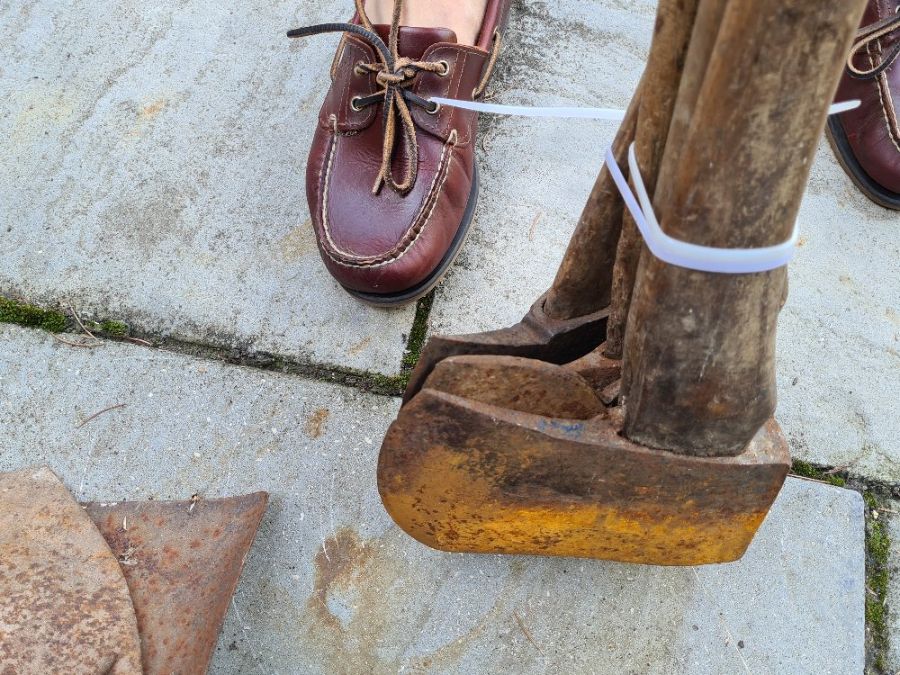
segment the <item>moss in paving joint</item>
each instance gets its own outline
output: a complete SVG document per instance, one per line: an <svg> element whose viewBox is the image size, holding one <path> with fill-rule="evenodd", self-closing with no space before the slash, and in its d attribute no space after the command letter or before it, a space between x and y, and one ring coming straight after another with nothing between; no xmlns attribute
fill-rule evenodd
<svg viewBox="0 0 900 675"><path fill-rule="evenodd" d="M415 316L402 362L402 369L407 372L412 370L416 365L419 359L426 340L428 328L428 320L433 304L435 291L432 291L418 301Z"/></svg>
<svg viewBox="0 0 900 675"><path fill-rule="evenodd" d="M830 472L816 467L809 463L799 460L794 460L792 464L791 473L794 475L820 481L825 482L838 487L846 487L847 483L846 478L839 475L835 472Z"/></svg>
<svg viewBox="0 0 900 675"><path fill-rule="evenodd" d="M92 331L113 337L125 337L129 335L129 327L127 323L117 320L105 320L97 322L97 321L86 322L86 326Z"/></svg>
<svg viewBox="0 0 900 675"><path fill-rule="evenodd" d="M865 611L867 654L867 675L883 675L887 673L887 660L889 641L887 597L889 578L888 564L889 560L890 542L885 523L881 514L883 510L881 499L896 498L896 487L854 476L825 467L821 467L796 459L792 465L792 474L855 490L862 493L865 507L866 577L865 600Z"/></svg>
<svg viewBox="0 0 900 675"><path fill-rule="evenodd" d="M888 570L890 547L890 541L884 520L878 516L882 509L878 497L869 490L863 493L866 509L866 584L865 613L867 629L867 639L870 643L870 661L867 671L873 675L887 672L887 658L888 650L887 599L889 575Z"/></svg>
<svg viewBox="0 0 900 675"><path fill-rule="evenodd" d="M401 396L410 376L405 373L392 376L344 367L301 363L265 352L251 352L238 349L233 350L223 358L219 350L204 345L168 340L159 345L179 352L214 359L219 358L230 364L303 377L309 379L347 386L370 394L393 397Z"/></svg>
<svg viewBox="0 0 900 675"><path fill-rule="evenodd" d="M354 388L370 394L393 397L402 396L409 379L408 374L389 376L371 372L340 368L324 368L312 366L299 366L295 365L282 370L284 373L298 375L317 380L327 380L333 383Z"/></svg>
<svg viewBox="0 0 900 675"><path fill-rule="evenodd" d="M44 308L0 296L0 322L15 324L25 327L42 329L54 333L60 333L66 331L68 324L68 318L59 311Z"/></svg>

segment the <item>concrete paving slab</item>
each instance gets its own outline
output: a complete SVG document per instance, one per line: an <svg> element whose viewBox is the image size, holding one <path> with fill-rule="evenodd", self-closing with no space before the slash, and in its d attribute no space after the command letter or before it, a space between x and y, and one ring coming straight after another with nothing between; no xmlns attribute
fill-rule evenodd
<svg viewBox="0 0 900 675"><path fill-rule="evenodd" d="M0 239L0 293L48 304L72 304L87 314L124 320L150 332L208 344L277 353L291 358L397 374L415 309L389 311L369 309L348 297L325 272L317 253L304 192L305 162L317 112L325 93L337 36L288 41L285 30L300 25L348 18L353 6L309 0L241 3L240 8L212 0L186 0L162 5L108 0L75 4L39 0L0 5Z"/></svg>
<svg viewBox="0 0 900 675"><path fill-rule="evenodd" d="M779 405L777 415L785 430L794 455L826 466L846 467L852 473L889 482L900 481L900 275L900 241L897 214L872 204L859 192L842 171L824 142L814 165L800 217L802 232L800 251L790 269L790 294L780 318L778 341Z"/></svg>
<svg viewBox="0 0 900 675"><path fill-rule="evenodd" d="M852 184L822 141L801 213L802 245L791 267L791 292L779 326L779 416L797 457L824 465L845 466L856 474L891 481L900 480L900 415L897 411L897 392L900 388L900 248L896 215L867 201ZM450 334L487 330L517 323L534 300L549 286L616 128L606 123L498 118L482 118L485 131L480 159L483 192L470 244L438 292L431 317L431 332ZM497 102L626 106L642 71L653 26L654 3L580 2L518 3L513 14L509 48L496 82ZM516 61L535 51L534 66L523 69ZM595 55L588 67L584 63L585 54Z"/></svg>
<svg viewBox="0 0 900 675"><path fill-rule="evenodd" d="M864 662L864 554L862 502L858 493L790 478L746 557L737 564L683 569L636 566L583 560L441 554L419 545L394 526L380 505L375 483L375 463L381 438L399 402L332 385L113 342L91 350L63 346L44 333L0 326L0 471L47 462L82 499L185 498L195 493L210 497L266 489L273 497L239 587L216 653L212 673L459 673L860 673ZM79 426L89 415L118 403L126 404Z"/></svg>

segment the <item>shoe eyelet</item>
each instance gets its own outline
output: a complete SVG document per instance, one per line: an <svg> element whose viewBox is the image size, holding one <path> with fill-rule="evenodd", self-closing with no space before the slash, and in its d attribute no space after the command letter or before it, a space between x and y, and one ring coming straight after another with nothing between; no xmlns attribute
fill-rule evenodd
<svg viewBox="0 0 900 675"><path fill-rule="evenodd" d="M362 98L358 96L354 96L350 101L350 106L353 111L358 112L362 111L363 108L356 103Z"/></svg>
<svg viewBox="0 0 900 675"><path fill-rule="evenodd" d="M434 107L430 109L426 108L426 113L430 115L436 115L441 109L441 104L436 102L435 101L434 106Z"/></svg>
<svg viewBox="0 0 900 675"><path fill-rule="evenodd" d="M451 71L450 70L450 65L447 60L442 60L437 62L437 64L443 67L442 71L435 73L440 77L445 77L449 75Z"/></svg>

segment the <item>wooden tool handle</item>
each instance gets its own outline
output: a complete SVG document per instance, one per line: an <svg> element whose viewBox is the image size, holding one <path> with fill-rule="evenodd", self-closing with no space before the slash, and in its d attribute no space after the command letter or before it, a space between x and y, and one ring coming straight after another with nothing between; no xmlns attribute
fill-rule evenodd
<svg viewBox="0 0 900 675"><path fill-rule="evenodd" d="M552 285L546 295L544 310L553 319L567 320L597 312L609 305L613 271L624 206L623 202L608 170L604 165L596 180ZM635 136L641 88L639 85L613 143L613 152L620 164L626 161L627 151Z"/></svg>
<svg viewBox="0 0 900 675"><path fill-rule="evenodd" d="M546 301L545 309L552 318L567 319L591 313L608 306L614 298L614 266L621 277L622 246L633 249L627 275L632 281L639 254L639 235L623 209L623 203L608 171L604 166L600 173L585 207ZM624 164L628 147L636 139L640 156L648 165L650 185L655 185L656 168L661 160L697 6L698 0L660 0L654 36L644 75L614 142L613 151L620 165ZM629 298L632 283L626 283ZM613 302L613 308L622 304ZM623 216L626 227L623 231Z"/></svg>
<svg viewBox="0 0 900 675"><path fill-rule="evenodd" d="M731 0L727 6L695 106L687 97L676 119L691 119L682 148L665 163L655 206L664 230L671 236L700 245L719 247L761 247L784 242L791 235L812 162L840 73L866 0L835 3L803 0ZM740 453L775 410L776 394L774 361L776 320L786 294L786 271L733 275L701 273L665 264L644 252L639 269L625 341L623 384L626 408L625 434L642 445L696 455L734 455Z"/></svg>

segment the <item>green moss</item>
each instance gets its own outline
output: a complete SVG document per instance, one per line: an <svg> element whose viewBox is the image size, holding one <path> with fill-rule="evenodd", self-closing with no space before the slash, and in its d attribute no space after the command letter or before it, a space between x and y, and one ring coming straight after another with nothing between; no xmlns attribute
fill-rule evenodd
<svg viewBox="0 0 900 675"><path fill-rule="evenodd" d="M863 497L866 507L871 510L874 510L878 508L878 502L876 496L871 492L864 492Z"/></svg>
<svg viewBox="0 0 900 675"><path fill-rule="evenodd" d="M827 473L809 463L799 460L794 460L791 472L795 475L825 482L838 487L846 487L846 482L845 478L835 475Z"/></svg>
<svg viewBox="0 0 900 675"><path fill-rule="evenodd" d="M879 563L886 564L888 559L890 542L888 537L881 522L877 521L871 524L869 548L870 553Z"/></svg>
<svg viewBox="0 0 900 675"><path fill-rule="evenodd" d="M411 371L415 366L419 359L426 340L428 327L428 319L433 304L434 296L434 291L433 291L418 301L415 317L407 344L407 348L403 358L402 364L404 371Z"/></svg>
<svg viewBox="0 0 900 675"><path fill-rule="evenodd" d="M867 522L866 529L866 583L867 589L865 615L873 650L872 663L879 674L886 671L886 657L888 650L888 634L886 600L889 580L888 567L890 548L890 541L884 522L875 516L880 507L878 499L872 492L865 492L863 496L866 507Z"/></svg>
<svg viewBox="0 0 900 675"><path fill-rule="evenodd" d="M106 334L117 337L125 337L128 333L128 325L122 321L110 320L99 322L99 330Z"/></svg>
<svg viewBox="0 0 900 675"><path fill-rule="evenodd" d="M409 375L405 374L394 376L388 376L376 373L346 369L332 369L328 375L329 380L373 394L395 397L402 396L408 383ZM315 373L307 373L315 377Z"/></svg>
<svg viewBox="0 0 900 675"><path fill-rule="evenodd" d="M68 321L65 315L57 311L45 309L0 296L0 322L16 324L22 326L41 329L55 333L63 332L66 328Z"/></svg>
<svg viewBox="0 0 900 675"><path fill-rule="evenodd" d="M792 464L792 468L791 470L794 475L810 478L817 478L819 472L809 463L799 460L794 460Z"/></svg>

